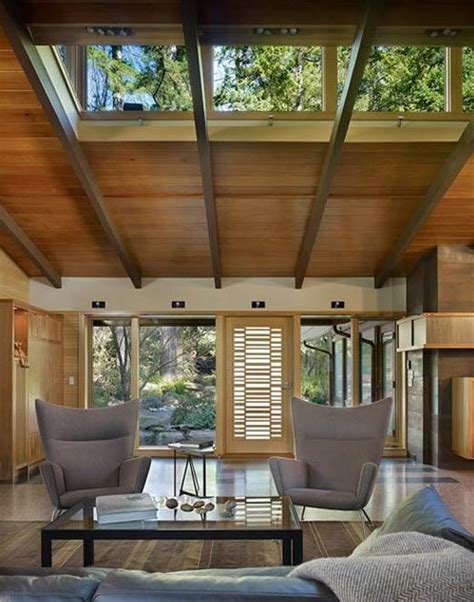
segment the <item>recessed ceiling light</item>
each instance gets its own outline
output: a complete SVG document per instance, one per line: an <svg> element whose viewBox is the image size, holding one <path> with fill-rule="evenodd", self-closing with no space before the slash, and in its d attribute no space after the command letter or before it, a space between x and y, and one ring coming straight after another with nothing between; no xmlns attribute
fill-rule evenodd
<svg viewBox="0 0 474 602"><path fill-rule="evenodd" d="M460 32L460 30L458 29L448 28L440 29L442 28L439 28L435 29L427 29L425 33L430 37L434 38L439 37L453 37L457 36Z"/></svg>
<svg viewBox="0 0 474 602"><path fill-rule="evenodd" d="M269 36L274 35L295 35L299 33L299 29L294 27L282 27L278 28L262 27L257 27L253 29L253 33L257 35L265 35Z"/></svg>
<svg viewBox="0 0 474 602"><path fill-rule="evenodd" d="M114 36L118 36L127 37L133 34L133 30L129 27L102 26L88 26L84 29L88 34L113 37Z"/></svg>

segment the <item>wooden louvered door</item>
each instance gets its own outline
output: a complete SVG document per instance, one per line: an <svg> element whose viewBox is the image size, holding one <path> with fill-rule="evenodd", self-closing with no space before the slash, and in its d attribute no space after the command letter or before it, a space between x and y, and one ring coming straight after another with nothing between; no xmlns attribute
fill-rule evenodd
<svg viewBox="0 0 474 602"><path fill-rule="evenodd" d="M226 323L226 452L233 454L271 453L271 454L291 452L290 398L292 393L291 356L291 331L292 321L288 318L259 318L227 318Z"/></svg>

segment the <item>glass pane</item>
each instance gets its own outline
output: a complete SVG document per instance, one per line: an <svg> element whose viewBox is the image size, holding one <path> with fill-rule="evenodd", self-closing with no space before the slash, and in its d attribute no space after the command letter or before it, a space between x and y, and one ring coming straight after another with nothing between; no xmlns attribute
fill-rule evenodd
<svg viewBox="0 0 474 602"><path fill-rule="evenodd" d="M166 111L179 111L192 110L192 104L185 48L181 46L96 45L87 47L87 111L123 110L125 103L136 104L135 110Z"/></svg>
<svg viewBox="0 0 474 602"><path fill-rule="evenodd" d="M316 47L273 46L216 46L214 50L214 105L216 110L227 111L320 111L322 107L322 86L321 49Z"/></svg>
<svg viewBox="0 0 474 602"><path fill-rule="evenodd" d="M302 326L301 331L302 342L301 345L301 393L304 398L314 403L325 404L329 402L330 398L330 354L331 348L330 337L320 332L328 329L324 327L312 326Z"/></svg>
<svg viewBox="0 0 474 602"><path fill-rule="evenodd" d="M372 346L362 340L361 345L361 399L362 403L372 403L372 375L373 365Z"/></svg>
<svg viewBox="0 0 474 602"><path fill-rule="evenodd" d="M393 404L395 404L393 384L394 379L395 349L395 341L393 339L383 341L383 359L382 357L383 365L383 398L392 397L393 401ZM393 405L389 424L388 433L394 435L395 435L395 406Z"/></svg>
<svg viewBox="0 0 474 602"><path fill-rule="evenodd" d="M215 371L216 336L215 326L203 325L166 325L158 320L154 323L149 321L140 325L139 381L141 405L140 416L140 446L165 446L169 443L189 438L215 441L216 376Z"/></svg>
<svg viewBox="0 0 474 602"><path fill-rule="evenodd" d="M130 321L102 321L96 320L93 322L92 335L92 405L96 407L104 407L131 400L131 328Z"/></svg>
<svg viewBox="0 0 474 602"><path fill-rule="evenodd" d="M394 47L374 46L366 66L354 110L359 111L397 112L410 111L428 111L433 112L445 110L445 49L438 47ZM342 90L349 61L351 48L341 46L338 50L338 81L339 95Z"/></svg>
<svg viewBox="0 0 474 602"><path fill-rule="evenodd" d="M352 405L352 340L348 338L346 340L346 384L345 405Z"/></svg>
<svg viewBox="0 0 474 602"><path fill-rule="evenodd" d="M463 110L469 112L474 112L474 48L470 47L463 49Z"/></svg>
<svg viewBox="0 0 474 602"><path fill-rule="evenodd" d="M344 398L343 373L343 354L344 348L342 340L337 340L334 345L334 399L335 405L343 405Z"/></svg>

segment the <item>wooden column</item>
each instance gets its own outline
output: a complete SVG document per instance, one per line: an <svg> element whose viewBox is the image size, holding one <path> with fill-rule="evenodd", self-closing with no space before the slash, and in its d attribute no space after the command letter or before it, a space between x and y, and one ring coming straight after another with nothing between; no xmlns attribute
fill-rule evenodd
<svg viewBox="0 0 474 602"><path fill-rule="evenodd" d="M360 339L359 320L356 318L351 318L351 332L352 354L352 405L355 406L360 404L361 375L360 366Z"/></svg>
<svg viewBox="0 0 474 602"><path fill-rule="evenodd" d="M323 85L323 105L322 110L325 112L336 112L337 108L337 47L333 46L322 48Z"/></svg>

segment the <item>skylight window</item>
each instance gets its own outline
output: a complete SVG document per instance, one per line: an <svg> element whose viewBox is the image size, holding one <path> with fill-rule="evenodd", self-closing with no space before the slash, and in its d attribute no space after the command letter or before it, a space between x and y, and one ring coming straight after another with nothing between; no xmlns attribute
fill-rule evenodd
<svg viewBox="0 0 474 602"><path fill-rule="evenodd" d="M322 107L322 68L321 47L269 46L215 46L214 51L213 73L214 77L214 108L219 111L296 111L320 111Z"/></svg>
<svg viewBox="0 0 474 602"><path fill-rule="evenodd" d="M92 45L85 47L57 47L58 54L63 62L85 111L93 112L131 110L156 111L192 111L192 103L185 47L175 45L161 46L126 45ZM75 62L70 58L74 54L79 60L84 77L75 77L73 66Z"/></svg>
<svg viewBox="0 0 474 602"><path fill-rule="evenodd" d="M359 111L390 112L416 111L437 112L445 110L445 49L440 47L394 47L374 46L366 66L354 110ZM350 57L350 48L341 46L338 50L338 82L339 94L341 93Z"/></svg>

